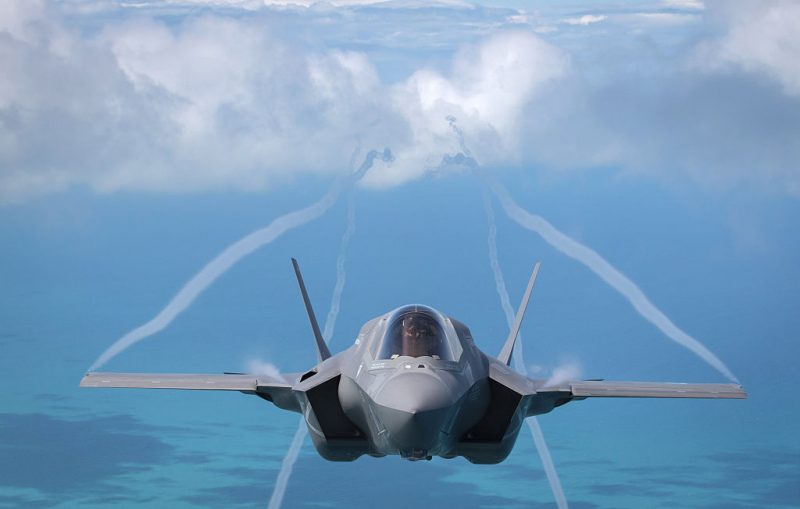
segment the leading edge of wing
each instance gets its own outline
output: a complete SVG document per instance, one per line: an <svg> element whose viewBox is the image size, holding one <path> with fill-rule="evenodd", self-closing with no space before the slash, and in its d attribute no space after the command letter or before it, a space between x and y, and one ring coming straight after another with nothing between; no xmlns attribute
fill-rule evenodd
<svg viewBox="0 0 800 509"><path fill-rule="evenodd" d="M569 381L552 386L539 388L536 392L570 392L575 398L598 397L664 398L699 398L722 399L747 399L747 394L741 386L736 384L690 383L603 381Z"/></svg>
<svg viewBox="0 0 800 509"><path fill-rule="evenodd" d="M83 377L80 383L80 387L133 388L160 389L211 390L245 391L250 392L256 391L260 387L283 387L290 388L291 384L271 376L236 374L178 374L156 373L116 373L90 372Z"/></svg>

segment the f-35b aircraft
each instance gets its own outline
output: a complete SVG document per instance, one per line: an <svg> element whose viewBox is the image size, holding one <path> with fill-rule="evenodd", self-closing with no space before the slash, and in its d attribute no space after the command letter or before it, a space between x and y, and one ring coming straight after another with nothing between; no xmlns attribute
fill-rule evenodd
<svg viewBox="0 0 800 509"><path fill-rule="evenodd" d="M265 399L282 409L303 414L315 447L321 456L332 461L352 461L365 454L377 457L396 455L409 460L462 457L474 463L500 463L510 454L525 418L546 413L566 403L591 397L717 398L747 398L741 386L733 384L703 384L593 381L570 381L549 386L545 380L527 378L509 368L513 349L540 265L535 266L508 338L496 359L478 349L467 325L424 305L406 305L370 320L362 327L352 346L333 356L323 341L297 262L292 260L316 342L317 364L306 372L275 376L240 374L131 374L90 372L81 380L81 387L110 387L217 390L238 391Z"/></svg>

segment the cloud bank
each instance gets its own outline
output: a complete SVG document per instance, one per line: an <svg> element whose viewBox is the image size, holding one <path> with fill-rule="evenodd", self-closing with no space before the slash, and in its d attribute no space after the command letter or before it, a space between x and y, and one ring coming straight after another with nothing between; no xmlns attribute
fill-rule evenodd
<svg viewBox="0 0 800 509"><path fill-rule="evenodd" d="M773 191L800 194L799 149L792 141L800 136L800 37L796 31L800 10L794 1L699 3L695 2L643 3L584 12L557 6L532 12L465 4L430 6L400 2L277 6L256 2L212 2L74 3L10 0L0 8L0 203L14 203L79 187L102 193L121 191L186 192L217 190L262 191L308 175L328 177L347 172L349 155L356 146L391 146L397 159L390 169L369 174L362 185L384 189L425 175L458 147L446 119L455 116L474 153L488 167L535 167L551 171L616 167L638 174L684 178L714 185L757 185ZM682 23L664 23L664 16L679 17Z"/></svg>
<svg viewBox="0 0 800 509"><path fill-rule="evenodd" d="M778 82L787 94L800 97L800 33L797 28L800 24L800 4L790 0L766 1L764 2L738 2L719 3L718 7L721 24L727 25L724 35L716 39L704 42L698 49L698 64L714 71L738 69L757 75L763 75Z"/></svg>

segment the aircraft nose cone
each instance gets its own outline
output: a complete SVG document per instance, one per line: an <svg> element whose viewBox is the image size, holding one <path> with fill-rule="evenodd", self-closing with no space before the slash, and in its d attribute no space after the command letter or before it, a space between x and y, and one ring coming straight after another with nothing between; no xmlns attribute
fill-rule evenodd
<svg viewBox="0 0 800 509"><path fill-rule="evenodd" d="M446 384L435 375L421 369L415 369L412 371L399 373L387 381L375 397L375 402L379 405L414 414L449 407L455 402L452 392Z"/></svg>
<svg viewBox="0 0 800 509"><path fill-rule="evenodd" d="M387 381L376 396L373 408L375 415L387 432L393 448L397 449L403 457L410 459L422 459L438 452L441 447L442 434L454 410L455 398L447 385L435 376L421 372L407 372L398 375Z"/></svg>

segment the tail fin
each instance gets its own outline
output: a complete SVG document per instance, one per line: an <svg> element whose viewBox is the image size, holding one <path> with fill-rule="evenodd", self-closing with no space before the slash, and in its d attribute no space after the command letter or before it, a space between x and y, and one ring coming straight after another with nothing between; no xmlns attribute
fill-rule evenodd
<svg viewBox="0 0 800 509"><path fill-rule="evenodd" d="M534 267L521 303L517 311L514 323L507 339L498 357L500 361L509 366L515 344L527 306L537 277L540 266L538 261Z"/></svg>
<svg viewBox="0 0 800 509"><path fill-rule="evenodd" d="M317 361L319 363L332 356L322 336L303 280L297 260L293 258L291 259L307 312L312 328L315 337L317 353Z"/></svg>

